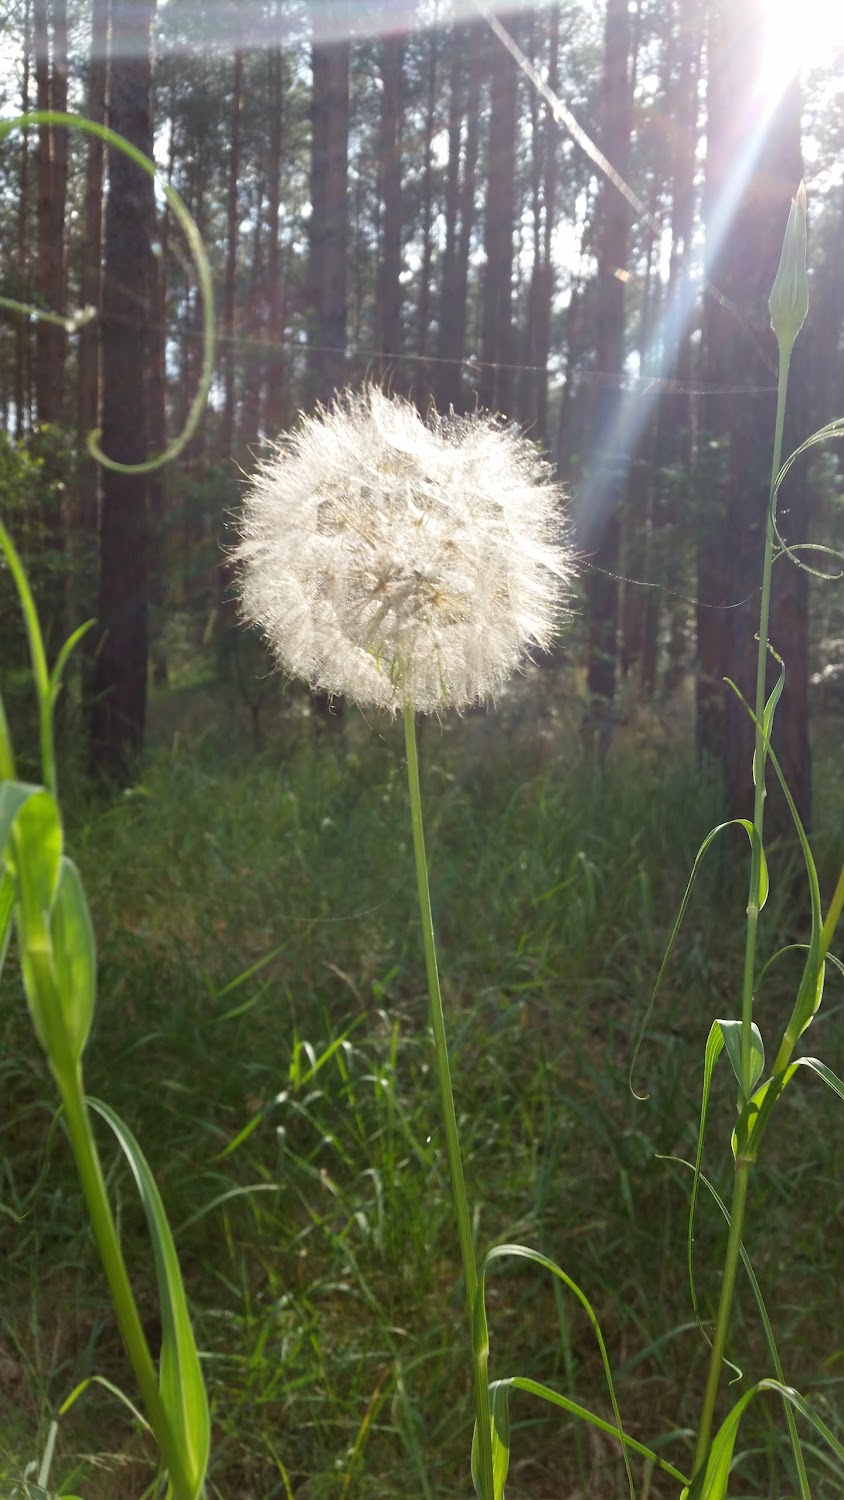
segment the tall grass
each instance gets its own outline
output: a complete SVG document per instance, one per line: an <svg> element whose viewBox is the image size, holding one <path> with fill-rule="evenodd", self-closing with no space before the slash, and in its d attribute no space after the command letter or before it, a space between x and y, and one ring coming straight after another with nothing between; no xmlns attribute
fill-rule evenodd
<svg viewBox="0 0 844 1500"><path fill-rule="evenodd" d="M254 757L245 743L224 755L210 726L196 747L152 754L141 787L105 809L77 800L69 821L100 939L100 1002L88 1059L89 1087L117 1097L156 1170L176 1233L213 1405L212 1495L464 1495L472 1406L461 1354L462 1314L442 1144L434 1119L425 997L396 744L352 719L343 734ZM717 874L706 875L675 956L643 1066L651 1102L637 1106L625 1086L632 1039L668 933L670 903L717 808L718 789L677 749L643 779L638 747L597 773L582 767L562 730L545 766L518 777L539 729L529 716L509 734L482 717L426 732L422 790L439 810L429 829L429 852L449 1002L457 1016L453 1062L471 1199L479 1204L479 1236L526 1239L556 1256L591 1293L613 1354L625 1426L647 1442L694 1425L706 1351L691 1320L684 1269L688 1180L654 1153L693 1155L699 1061L709 1019L741 949L740 900L730 908ZM1 1344L15 1376L0 1433L5 1488L43 1442L56 1409L86 1372L125 1379L78 1193L60 1136L42 1160L52 1105L42 1063L21 1016L13 972L4 981L3 1096L15 1103L3 1126L4 1216ZM840 1151L824 1100L796 1096L763 1177L761 1276L773 1297L794 1262L806 1268L803 1293L786 1308L795 1380L813 1379L816 1399L834 1409L843 1316L825 1230L839 1210ZM492 1375L516 1366L608 1414L588 1324L525 1273L509 1271L490 1286L495 1327ZM116 1402L91 1388L62 1419L53 1476L93 1500L141 1494L144 1444ZM513 1402L513 1459L508 1496L551 1496L591 1483L614 1495L620 1470L613 1445ZM126 1251L152 1338L155 1318L143 1223L117 1160L108 1164ZM737 1473L735 1494L778 1495L783 1440L760 1412ZM696 1236L701 1265L711 1264L721 1236L717 1212L703 1203ZM745 1298L739 1310L747 1376L766 1367ZM795 1226L786 1208L808 1174L813 1212ZM829 815L830 855L844 791L831 758ZM788 934L788 910L767 911L765 952ZM809 1455L817 1495L835 1495L837 1479ZM700 1281L705 1312L718 1292L714 1271ZM717 1102L727 1122L732 1102L725 1086ZM245 969L277 955L230 990Z"/></svg>

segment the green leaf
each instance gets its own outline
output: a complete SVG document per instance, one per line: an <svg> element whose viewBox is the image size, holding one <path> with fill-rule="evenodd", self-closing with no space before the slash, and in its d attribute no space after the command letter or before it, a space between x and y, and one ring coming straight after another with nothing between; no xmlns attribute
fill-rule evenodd
<svg viewBox="0 0 844 1500"><path fill-rule="evenodd" d="M739 1086L745 1099L754 1088L764 1070L765 1054L761 1034L756 1023L751 1023L751 1075L749 1081L749 1089L746 1089L742 1074L741 1044L742 1034L742 1023L738 1020L719 1020L717 1023L721 1028L727 1053Z"/></svg>
<svg viewBox="0 0 844 1500"><path fill-rule="evenodd" d="M146 1216L154 1253L162 1323L162 1340L159 1368L159 1380L162 1402L184 1456L194 1499L201 1494L208 1462L210 1442L210 1421L205 1387L189 1314L175 1246L160 1194L148 1164L135 1137L116 1113L102 1101L89 1097L87 1102L111 1127L128 1161L137 1185Z"/></svg>
<svg viewBox="0 0 844 1500"><path fill-rule="evenodd" d="M502 1259L525 1259L548 1271L570 1290L583 1307L597 1340L616 1426L616 1433L622 1440L622 1453L631 1499L635 1497L633 1478L626 1447L623 1441L623 1431L611 1368L603 1336L597 1316L587 1296L567 1273L554 1261L532 1248L519 1244L508 1243L494 1247L487 1255L480 1270L478 1297L480 1303L484 1303L486 1274L491 1266ZM481 1317L476 1303L474 1339L477 1351L481 1333L486 1327L485 1310L481 1328Z"/></svg>
<svg viewBox="0 0 844 1500"><path fill-rule="evenodd" d="M54 969L65 1027L74 1061L80 1061L89 1034L94 1011L96 988L96 957L95 940L88 904L77 867L71 860L62 856L59 883L51 919Z"/></svg>
<svg viewBox="0 0 844 1500"><path fill-rule="evenodd" d="M14 881L8 871L4 869L0 873L0 978L2 975L11 932L15 893Z"/></svg>
<svg viewBox="0 0 844 1500"><path fill-rule="evenodd" d="M5 852L10 839L13 825L23 803L30 797L43 789L37 785L9 780L4 780L0 786L0 856Z"/></svg>
<svg viewBox="0 0 844 1500"><path fill-rule="evenodd" d="M33 677L39 708L43 780L51 790L55 792L55 758L53 742L52 707L52 696L43 639L35 603L23 563L5 527L0 521L0 545L18 592L29 643ZM0 126L0 137L4 133Z"/></svg>
<svg viewBox="0 0 844 1500"><path fill-rule="evenodd" d="M785 665L782 659L768 643L768 651L777 661L780 665L780 672L765 706L763 713L762 727L766 748L769 742L775 711L783 690L785 681ZM752 775L754 787L757 783L756 752L754 748L752 764Z"/></svg>
<svg viewBox="0 0 844 1500"><path fill-rule="evenodd" d="M606 1435L621 1441L624 1449L645 1458L679 1483L688 1486L689 1479L656 1452L618 1429L612 1424L561 1393L533 1379L515 1376L490 1384L490 1392L494 1402L499 1387L503 1386L533 1395L566 1412L570 1415L591 1425Z"/></svg>
<svg viewBox="0 0 844 1500"><path fill-rule="evenodd" d="M0 693L0 781L17 779L12 741L3 703L2 695Z"/></svg>
<svg viewBox="0 0 844 1500"><path fill-rule="evenodd" d="M716 1434L711 1447L706 1467L700 1484L695 1479L691 1493L695 1500L725 1500L735 1444L742 1416L758 1388L754 1386L736 1402Z"/></svg>
<svg viewBox="0 0 844 1500"><path fill-rule="evenodd" d="M504 1491L509 1467L510 1447L509 1402L509 1385L505 1382L498 1382L490 1386L493 1474L493 1500L504 1500ZM473 1434L471 1468L476 1494L480 1495L478 1441L478 1431L476 1422Z"/></svg>
<svg viewBox="0 0 844 1500"><path fill-rule="evenodd" d="M13 810L11 816L11 841L20 913L26 942L46 942L49 918L57 890L63 842L62 830L58 807L52 795L44 789L33 789L20 783L5 783L0 790L1 800L5 792ZM0 817L8 810L0 800Z"/></svg>

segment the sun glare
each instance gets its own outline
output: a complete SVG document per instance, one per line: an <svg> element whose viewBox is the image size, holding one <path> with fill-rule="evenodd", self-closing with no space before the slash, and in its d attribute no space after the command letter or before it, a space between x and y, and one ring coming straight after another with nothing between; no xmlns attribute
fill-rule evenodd
<svg viewBox="0 0 844 1500"><path fill-rule="evenodd" d="M779 91L796 70L821 66L829 62L836 49L844 50L844 7L839 0L793 0L766 0L765 6L768 30L767 42L766 83L770 94Z"/></svg>

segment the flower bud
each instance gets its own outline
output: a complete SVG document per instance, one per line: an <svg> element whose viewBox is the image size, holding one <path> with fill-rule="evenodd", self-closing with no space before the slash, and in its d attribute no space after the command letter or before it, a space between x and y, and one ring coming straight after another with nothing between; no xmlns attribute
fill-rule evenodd
<svg viewBox="0 0 844 1500"><path fill-rule="evenodd" d="M792 201L779 267L769 299L771 325L781 348L790 351L806 317L809 301L807 266L806 196L805 185L801 182L796 197Z"/></svg>

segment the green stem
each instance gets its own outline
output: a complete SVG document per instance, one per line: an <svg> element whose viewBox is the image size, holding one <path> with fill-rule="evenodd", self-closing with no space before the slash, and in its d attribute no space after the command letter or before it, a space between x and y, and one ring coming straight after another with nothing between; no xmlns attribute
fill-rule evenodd
<svg viewBox="0 0 844 1500"><path fill-rule="evenodd" d="M434 1043L446 1147L462 1262L473 1363L482 1500L493 1500L492 1434L487 1371L488 1347L477 1348L474 1334L478 1276L469 1209L460 1150L436 952L425 846L414 709L407 705L404 710L404 721L409 792L418 895Z"/></svg>
<svg viewBox="0 0 844 1500"><path fill-rule="evenodd" d="M752 1025L761 880L764 816L766 749L763 728L765 708L772 569L774 556L774 506L776 478L780 469L788 377L792 342L779 344L779 373L775 430L763 564L755 700L755 785L752 847L748 899L741 1016L741 1083L736 1110L741 1114L752 1091ZM696 1476L707 1458L730 1320L746 1207L750 1163L741 1158L736 1161L725 1264L697 1439L693 1472Z"/></svg>
<svg viewBox="0 0 844 1500"><path fill-rule="evenodd" d="M696 1476L706 1461L726 1344L737 1271L740 1255L743 1222L749 1175L749 1162L741 1157L736 1163L731 1208L730 1224L720 1297L711 1351L708 1377L700 1421L692 1474Z"/></svg>
<svg viewBox="0 0 844 1500"><path fill-rule="evenodd" d="M149 1420L167 1470L177 1500L193 1500L194 1490L186 1470L184 1459L162 1401L155 1369L138 1313L112 1215L100 1162L85 1102L80 1071L76 1068L72 1073L56 1074L72 1146L91 1222L126 1350L135 1373Z"/></svg>

